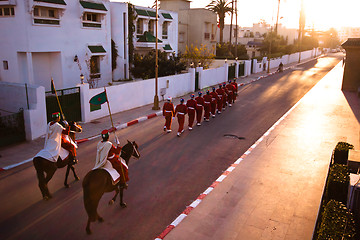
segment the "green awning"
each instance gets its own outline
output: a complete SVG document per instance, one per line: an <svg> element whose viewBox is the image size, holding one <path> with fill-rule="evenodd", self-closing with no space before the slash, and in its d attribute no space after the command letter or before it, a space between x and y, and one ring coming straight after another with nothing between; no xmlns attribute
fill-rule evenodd
<svg viewBox="0 0 360 240"><path fill-rule="evenodd" d="M105 48L104 50L103 46L99 45L101 46L88 46L88 47L92 54L93 53L106 53Z"/></svg>
<svg viewBox="0 0 360 240"><path fill-rule="evenodd" d="M146 31L145 31L143 35L140 36L137 42L156 42L156 37L151 34L150 32ZM161 43L162 41L158 39L158 42Z"/></svg>
<svg viewBox="0 0 360 240"><path fill-rule="evenodd" d="M169 45L171 44L167 44L162 48L165 50L172 50L171 46Z"/></svg>
<svg viewBox="0 0 360 240"><path fill-rule="evenodd" d="M33 1L40 2L50 3L57 4L65 5L67 4L63 1L65 0L35 0Z"/></svg>
<svg viewBox="0 0 360 240"><path fill-rule="evenodd" d="M106 6L105 8L104 4L100 3L96 3L84 1L80 1L80 5L81 4L83 8L92 9L98 10L107 11Z"/></svg>
<svg viewBox="0 0 360 240"><path fill-rule="evenodd" d="M151 11L147 10L148 15L151 17L157 18L156 17L156 12Z"/></svg>
<svg viewBox="0 0 360 240"><path fill-rule="evenodd" d="M146 10L140 9L136 9L135 7L135 10L137 14L138 15L145 16L149 16Z"/></svg>
<svg viewBox="0 0 360 240"><path fill-rule="evenodd" d="M162 16L166 19L173 19L171 15L168 13L162 13Z"/></svg>

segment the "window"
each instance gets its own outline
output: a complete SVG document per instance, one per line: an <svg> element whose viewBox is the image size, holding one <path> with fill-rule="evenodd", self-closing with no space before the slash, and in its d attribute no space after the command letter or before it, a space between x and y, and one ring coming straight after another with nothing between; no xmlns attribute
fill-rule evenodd
<svg viewBox="0 0 360 240"><path fill-rule="evenodd" d="M154 32L155 21L154 20L150 20L148 24L148 30L152 35L156 35L154 34L155 30Z"/></svg>
<svg viewBox="0 0 360 240"><path fill-rule="evenodd" d="M136 32L138 36L136 36L138 37L143 34L143 19L138 19L137 21L136 28Z"/></svg>
<svg viewBox="0 0 360 240"><path fill-rule="evenodd" d="M101 74L100 73L100 57L98 56L92 56L90 60L90 77L91 79L100 78Z"/></svg>
<svg viewBox="0 0 360 240"><path fill-rule="evenodd" d="M168 30L169 22L165 21L164 23L163 21L162 30L162 39L168 39Z"/></svg>
<svg viewBox="0 0 360 240"><path fill-rule="evenodd" d="M4 70L8 70L8 61L3 61L3 66Z"/></svg>
<svg viewBox="0 0 360 240"><path fill-rule="evenodd" d="M181 43L185 42L185 33L184 32L180 32L179 35L179 42Z"/></svg>
<svg viewBox="0 0 360 240"><path fill-rule="evenodd" d="M43 7L38 6L36 7L35 7L33 12L34 18L34 23L37 24L41 24L58 25L60 24L59 17L59 11L58 9Z"/></svg>
<svg viewBox="0 0 360 240"><path fill-rule="evenodd" d="M14 7L0 7L0 17L6 17L15 16L15 12Z"/></svg>
<svg viewBox="0 0 360 240"><path fill-rule="evenodd" d="M83 15L83 27L90 27L97 28L101 28L101 18L100 14L94 13L85 12Z"/></svg>

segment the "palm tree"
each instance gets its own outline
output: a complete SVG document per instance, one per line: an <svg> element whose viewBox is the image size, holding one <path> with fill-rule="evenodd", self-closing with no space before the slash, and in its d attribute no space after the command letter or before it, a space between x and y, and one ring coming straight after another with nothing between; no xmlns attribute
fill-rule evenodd
<svg viewBox="0 0 360 240"><path fill-rule="evenodd" d="M220 43L224 42L223 41L223 36L224 22L226 13L231 12L232 10L232 8L230 6L231 2L227 2L227 0L212 0L211 3L206 6L206 8L214 12L218 15L220 28Z"/></svg>

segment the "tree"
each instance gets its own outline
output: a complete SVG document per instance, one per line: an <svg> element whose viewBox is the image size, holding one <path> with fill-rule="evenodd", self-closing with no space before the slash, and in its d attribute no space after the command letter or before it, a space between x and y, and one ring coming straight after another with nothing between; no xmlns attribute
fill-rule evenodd
<svg viewBox="0 0 360 240"><path fill-rule="evenodd" d="M207 48L207 46L201 44L199 47L192 45L190 47L186 46L185 54L182 56L187 62L189 66L192 63L198 65L200 62L200 64L204 69L209 68L209 67L215 57L213 53L212 55L213 50Z"/></svg>
<svg viewBox="0 0 360 240"><path fill-rule="evenodd" d="M152 50L145 55L141 55L137 54L134 55L133 66L131 69L131 74L136 78L140 78L144 79L155 78L155 50ZM172 54L168 57L166 52L162 52L158 50L158 77L173 75L181 72L186 69L186 62L182 61L180 57Z"/></svg>
<svg viewBox="0 0 360 240"><path fill-rule="evenodd" d="M230 6L230 2L227 2L227 0L213 0L211 3L206 6L206 8L214 12L218 15L220 28L220 43L224 42L223 41L223 31L225 23L224 24L226 12L227 13L228 13L232 11L232 9Z"/></svg>

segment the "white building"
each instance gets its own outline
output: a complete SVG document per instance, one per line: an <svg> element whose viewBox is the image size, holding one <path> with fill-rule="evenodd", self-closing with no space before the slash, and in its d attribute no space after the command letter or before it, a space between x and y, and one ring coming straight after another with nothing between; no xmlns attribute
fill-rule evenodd
<svg viewBox="0 0 360 240"><path fill-rule="evenodd" d="M343 27L338 30L338 36L340 40L341 44L349 38L360 38L360 28L350 27Z"/></svg>
<svg viewBox="0 0 360 240"><path fill-rule="evenodd" d="M155 48L156 35L157 35L158 39L158 49L166 52L169 54L174 52L177 53L178 51L178 15L176 12L158 9L158 29L156 34L156 9L149 8L137 6L135 6L135 14L136 16L134 40L133 39L135 53L144 54Z"/></svg>
<svg viewBox="0 0 360 240"><path fill-rule="evenodd" d="M195 46L200 47L200 45L206 46L214 55L216 51L216 40L217 18L217 14L207 9L199 8L190 8L190 0L160 0L160 9L167 10L171 10L178 13L178 44L179 52L185 53L186 47Z"/></svg>
<svg viewBox="0 0 360 240"><path fill-rule="evenodd" d="M0 39L1 49L0 56L4 66L0 70L0 80L8 82L25 83L44 86L46 90L50 90L50 78L54 79L56 88L68 88L80 83L80 74L84 75L86 80L97 86L103 86L112 81L111 56L111 32L110 1L97 1L43 0L33 0L23 1L8 0L0 2L3 14L0 18L0 30L5 33ZM126 64L124 50L122 46L119 50L119 56L124 58L117 65ZM121 14L121 19L116 19L116 23L123 27L121 23L123 19ZM124 40L119 38L118 46L124 45ZM126 76L124 71L116 76L120 78ZM10 9L10 14L6 14L6 9Z"/></svg>

